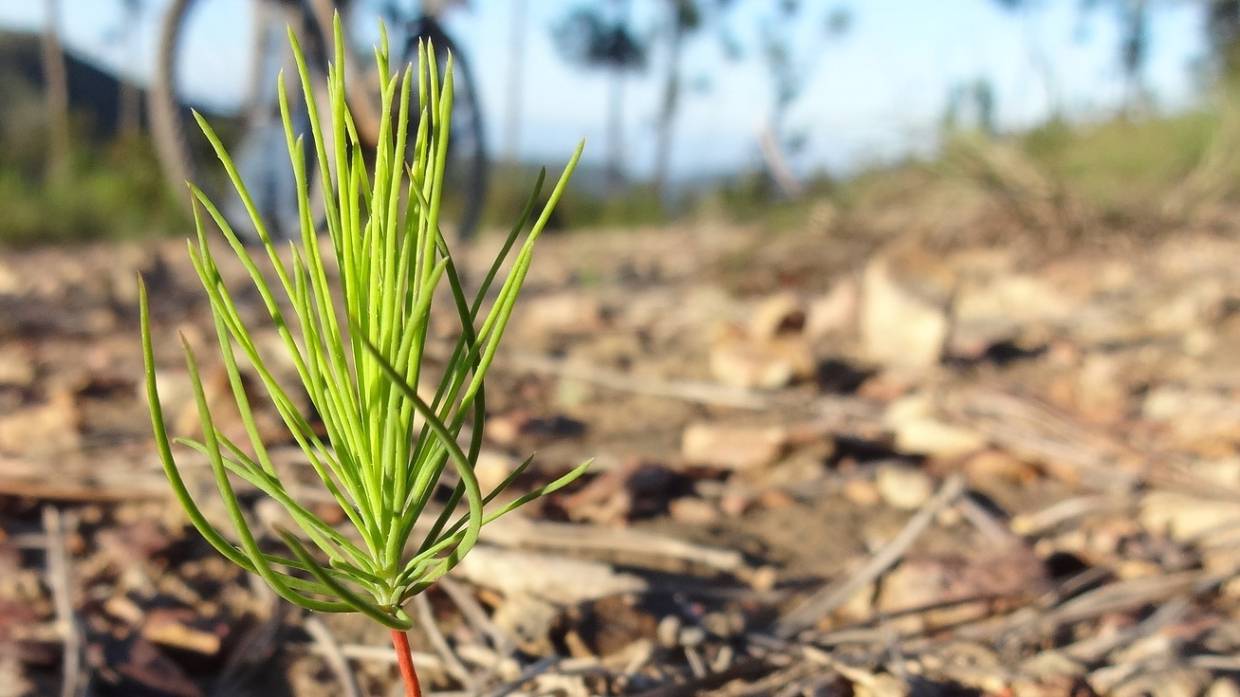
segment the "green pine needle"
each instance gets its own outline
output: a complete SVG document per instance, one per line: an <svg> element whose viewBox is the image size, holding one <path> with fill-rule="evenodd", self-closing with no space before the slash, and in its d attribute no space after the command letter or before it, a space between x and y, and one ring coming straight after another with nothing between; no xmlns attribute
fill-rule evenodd
<svg viewBox="0 0 1240 697"><path fill-rule="evenodd" d="M249 443L249 452L218 431L189 344L183 349L199 412L202 440L176 439L207 457L237 543L213 526L194 502L175 464L156 384L147 290L140 284L142 342L148 399L157 448L174 493L203 537L228 559L263 578L279 596L311 610L362 613L392 629L411 626L401 604L452 569L476 543L482 527L521 505L572 483L586 471L589 461L555 481L492 511L486 508L531 463L528 459L491 492L482 492L473 471L481 448L485 414L485 379L529 270L534 247L578 162L583 145L579 145L531 226L545 174L541 173L527 203L472 300L467 298L439 223L453 100L452 57L441 79L432 47L419 45L417 65L390 75L386 41L376 51L382 97L380 134L370 167L346 103L341 28L336 18L336 63L328 68L329 122L321 125L306 61L294 34L289 32L307 112L334 259L324 260L313 220L303 135L294 133L284 75L278 76L279 104L297 193L302 236L299 244L291 244L291 263L282 259L226 149L202 115L194 115L244 204L266 259L257 261L206 193L190 184L197 237L188 244L190 259L209 301L223 364ZM356 534L333 528L287 491L260 437L242 375L243 368L254 373L278 415ZM213 221L248 274L321 421L324 439L269 367L230 290L224 284L208 241L204 215ZM261 549L233 489L231 476L243 480L284 508L303 534L278 531L292 556L277 556ZM423 364L436 291L446 282L461 332L429 403L415 388L428 379ZM427 533L415 546L412 535L449 465L459 481ZM516 253L489 309L483 313L484 301L514 249ZM416 91L418 121L410 144L410 107ZM458 442L463 426L472 419L472 437L464 449Z"/></svg>

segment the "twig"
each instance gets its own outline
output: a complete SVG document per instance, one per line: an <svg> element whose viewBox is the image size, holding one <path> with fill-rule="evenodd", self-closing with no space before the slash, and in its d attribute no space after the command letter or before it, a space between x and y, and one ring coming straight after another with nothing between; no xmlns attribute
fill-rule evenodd
<svg viewBox="0 0 1240 697"><path fill-rule="evenodd" d="M585 550L671 558L697 563L725 572L737 572L745 567L743 556L737 551L694 544L677 539L631 529L604 528L596 526L535 521L513 515L506 518L506 524L488 530L488 542L508 546L535 546L571 550Z"/></svg>
<svg viewBox="0 0 1240 697"><path fill-rule="evenodd" d="M613 390L662 398L667 398L714 406L719 406L750 410L768 410L771 405L770 397L757 392L708 382L660 380L595 366L577 366L563 360L530 353L512 353L496 362L494 366L528 373L554 376L583 382Z"/></svg>
<svg viewBox="0 0 1240 697"><path fill-rule="evenodd" d="M1008 525L970 496L962 496L958 502L956 507L965 519L969 521L974 527L994 545L1005 547L1023 544L1021 538L1012 532Z"/></svg>
<svg viewBox="0 0 1240 697"><path fill-rule="evenodd" d="M1061 500L1039 511L1027 514L1020 514L1012 518L1011 529L1017 534L1029 536L1040 534L1057 526L1083 516L1124 510L1134 505L1134 498L1129 496L1094 495Z"/></svg>
<svg viewBox="0 0 1240 697"><path fill-rule="evenodd" d="M1073 643L1060 649L1050 650L1070 657L1075 660L1087 663L1098 661L1116 648L1130 644L1139 639L1153 634L1182 617L1190 607L1190 602L1184 598L1176 598L1154 611L1148 618L1129 628L1118 631L1111 635L1093 636Z"/></svg>
<svg viewBox="0 0 1240 697"><path fill-rule="evenodd" d="M561 663L561 659L555 656L548 656L530 665L514 680L498 687L484 694L484 697L504 697L514 691L526 682L546 672Z"/></svg>
<svg viewBox="0 0 1240 697"><path fill-rule="evenodd" d="M453 579L445 577L438 581L438 587L443 590L458 608L464 617L479 633L488 637L500 656L506 657L512 654L513 646L507 635L492 622L482 607L466 587Z"/></svg>
<svg viewBox="0 0 1240 697"><path fill-rule="evenodd" d="M640 693L638 697L686 697L699 694L737 679L752 679L767 675L777 667L764 659L748 659L734 663L728 671L710 674L703 677L677 684L665 685Z"/></svg>
<svg viewBox="0 0 1240 697"><path fill-rule="evenodd" d="M665 380L594 366L577 365L561 359L530 353L514 352L496 359L492 369L570 379L615 391L658 398L678 400L697 404L755 411L767 411L784 408L815 414L822 419L825 428L846 428L855 423L878 424L881 418L881 408L869 401L855 397L823 396L807 399L787 392L752 390L703 381ZM447 358L447 347L438 352L442 358Z"/></svg>
<svg viewBox="0 0 1240 697"><path fill-rule="evenodd" d="M394 664L398 662L391 646L380 646L360 644L347 644L339 644L340 653L348 659L353 660L389 664ZM421 667L434 670L444 670L445 667L440 657L436 654L420 652L412 652L412 660ZM316 643L304 645L307 652L327 658L324 649Z"/></svg>
<svg viewBox="0 0 1240 697"><path fill-rule="evenodd" d="M1037 625L1044 631L1050 631L1061 626L1093 618L1107 613L1123 611L1149 603L1165 600L1179 594L1214 585L1206 582L1213 578L1221 581L1223 577L1208 576L1197 570L1179 573L1117 581L1074 598L1037 620Z"/></svg>
<svg viewBox="0 0 1240 697"><path fill-rule="evenodd" d="M304 623L304 628L314 641L343 688L343 696L348 697L362 697L362 693L358 685L355 677L339 644L325 623L316 616L311 615L307 617Z"/></svg>
<svg viewBox="0 0 1240 697"><path fill-rule="evenodd" d="M979 389L954 396L942 405L951 420L968 424L988 440L1013 453L1068 468L1071 476L1088 486L1107 491L1129 491L1140 481L1138 475L1119 466L1120 458L1134 454L1118 440L1083 427L1068 415L1040 401L996 389Z"/></svg>
<svg viewBox="0 0 1240 697"><path fill-rule="evenodd" d="M432 646L443 661L446 670L464 686L467 691L474 692L476 688L473 678L452 650L439 628L428 600L424 594L414 596L413 601L421 629L425 632Z"/></svg>
<svg viewBox="0 0 1240 697"><path fill-rule="evenodd" d="M850 576L841 578L815 593L796 607L777 622L775 630L779 637L788 638L816 623L818 619L831 612L845 602L857 591L875 580L898 561L930 524L938 513L956 500L964 490L964 478L958 474L948 479L935 494L908 522L902 530L876 553L860 570Z"/></svg>
<svg viewBox="0 0 1240 697"><path fill-rule="evenodd" d="M63 535L66 524L58 510L52 506L46 506L41 510L46 537L46 570L63 646L62 678L61 697L79 697L85 693L90 675L84 674L82 662L83 635L72 606L72 571Z"/></svg>

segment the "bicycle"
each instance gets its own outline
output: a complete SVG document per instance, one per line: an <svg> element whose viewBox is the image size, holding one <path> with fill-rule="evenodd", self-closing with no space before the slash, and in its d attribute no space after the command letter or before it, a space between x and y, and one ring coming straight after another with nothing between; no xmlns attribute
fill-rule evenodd
<svg viewBox="0 0 1240 697"><path fill-rule="evenodd" d="M356 47L371 44L355 38L360 24L374 30L379 24L363 10L375 4L354 0L246 0L252 9L247 90L233 119L215 117L260 212L273 237L286 238L300 234L295 191L279 117L274 68L286 68L286 74L296 74L284 34L286 25L296 33L304 48L320 102L319 113L325 113L328 56L332 53L332 14L338 10L346 27L347 99L354 112L359 137L367 147L374 147L379 129L378 92L374 61ZM168 181L177 188L192 180L213 196L236 231L253 240L252 226L239 200L224 183L205 175L220 168L207 166L212 156L203 139L188 137L198 133L187 108L192 102L182 79L183 63L197 37L209 27L199 11L205 0L173 0L163 17L159 33L157 61L147 103L157 155ZM392 66L416 60L417 41L430 40L442 70L452 54L456 97L448 165L451 190L462 194L445 208L445 218L455 220L458 237L470 239L479 225L488 183L486 142L477 85L464 53L438 20L443 8L429 0L407 9L390 0L378 6L390 36ZM289 94L296 128L308 132L309 121L299 94ZM313 151L307 150L308 181L317 183ZM220 48L234 52L248 50L238 40ZM323 227L323 211L313 211L316 226ZM228 65L228 56L212 55L217 65ZM410 143L418 124L411 118ZM322 200L315 191L311 201Z"/></svg>

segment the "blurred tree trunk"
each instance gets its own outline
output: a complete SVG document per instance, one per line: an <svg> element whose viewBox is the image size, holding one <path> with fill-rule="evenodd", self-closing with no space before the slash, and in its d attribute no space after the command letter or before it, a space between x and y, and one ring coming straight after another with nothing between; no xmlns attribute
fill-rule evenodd
<svg viewBox="0 0 1240 697"><path fill-rule="evenodd" d="M522 101L524 86L524 65L526 46L525 38L528 15L528 0L513 0L513 13L509 51L509 68L505 122L505 143L504 150L505 160L511 164L516 162L519 156Z"/></svg>
<svg viewBox="0 0 1240 697"><path fill-rule="evenodd" d="M45 16L45 26L42 35L41 47L46 105L48 114L48 178L62 178L67 174L70 154L70 125L68 99L68 86L66 62L60 39L60 0L44 0Z"/></svg>
<svg viewBox="0 0 1240 697"><path fill-rule="evenodd" d="M673 129L676 115L679 107L682 87L681 64L686 27L680 20L681 12L674 1L673 8L674 18L670 33L667 75L664 83L661 107L657 126L654 181L655 190L662 195L666 193L666 188L670 166L671 150L674 142Z"/></svg>
<svg viewBox="0 0 1240 697"><path fill-rule="evenodd" d="M1211 0L1206 19L1206 29L1208 36L1208 41L1223 83L1233 88L1240 80L1240 0Z"/></svg>
<svg viewBox="0 0 1240 697"><path fill-rule="evenodd" d="M1120 8L1122 65L1125 79L1125 91L1123 108L1125 116L1131 116L1145 105L1149 93L1145 82L1144 69L1148 59L1150 38L1149 27L1148 5L1146 0L1126 0Z"/></svg>
<svg viewBox="0 0 1240 697"><path fill-rule="evenodd" d="M618 187L624 183L624 94L626 66L617 60L611 67L611 83L608 112L608 142L607 173L609 186ZM628 26L630 14L630 0L615 0L619 7L618 26Z"/></svg>
<svg viewBox="0 0 1240 697"><path fill-rule="evenodd" d="M118 112L118 130L122 137L127 138L135 136L140 129L141 111L141 97L139 88L131 78L139 66L140 54L140 34L138 30L143 2L139 0L124 0L122 4L124 12L122 31L123 50L126 54L127 70L122 70L118 76L120 85Z"/></svg>

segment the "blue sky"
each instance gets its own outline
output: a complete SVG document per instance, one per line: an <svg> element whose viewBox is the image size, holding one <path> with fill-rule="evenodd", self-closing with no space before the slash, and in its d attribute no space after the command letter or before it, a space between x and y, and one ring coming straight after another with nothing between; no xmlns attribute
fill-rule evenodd
<svg viewBox="0 0 1240 697"><path fill-rule="evenodd" d="M790 124L806 131L809 140L794 164L801 170L841 171L931 148L951 86L984 77L995 86L1000 125L1013 129L1039 122L1054 101L1076 117L1089 118L1115 112L1123 93L1112 17L1103 10L1081 18L1077 0L1045 0L1040 11L1024 19L998 10L993 0L852 0L852 28L843 38L824 40L820 17L839 2L807 0L807 16L815 19L799 29L798 53L813 66L809 85L790 113ZM714 32L707 32L687 46L686 77L710 86L687 97L679 118L673 173L681 179L746 168L757 161L756 133L771 108L765 68L752 51L738 61L727 61ZM523 158L538 161L562 159L581 136L591 140L587 156L597 161L604 155L605 111L609 86L606 76L564 64L554 46L549 29L577 0L527 0L530 8L523 120L519 151ZM1199 3L1158 3L1152 23L1154 50L1146 73L1160 109L1173 110L1189 105L1197 92L1192 66L1202 55ZM449 27L467 51L479 75L492 143L501 144L512 4L509 0L473 0L469 10L452 14ZM78 52L143 77L149 72L156 24L166 0L152 0L134 29L139 37L137 56L108 36L125 26L117 0L61 0L67 44ZM235 95L242 81L241 52L230 62L229 42L245 40L248 0L198 0L203 9L193 63L203 66L191 75L193 86L204 94ZM648 72L631 77L626 86L626 138L630 169L639 175L649 171L653 157L653 130L662 73L662 54L656 49ZM753 46L761 23L773 10L774 0L741 0L726 26L742 45ZM42 3L35 0L0 1L0 25L37 28L42 22ZM635 22L644 29L658 27L663 0L633 0ZM1048 57L1040 70L1036 55Z"/></svg>

